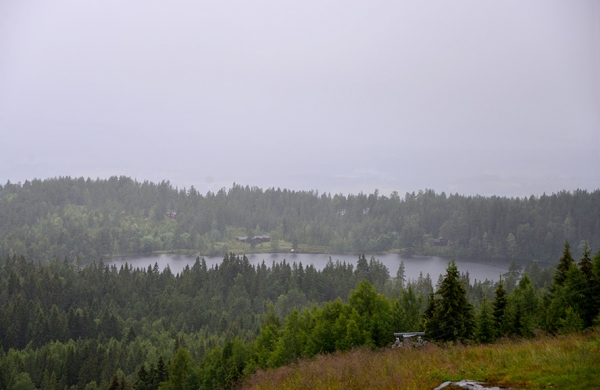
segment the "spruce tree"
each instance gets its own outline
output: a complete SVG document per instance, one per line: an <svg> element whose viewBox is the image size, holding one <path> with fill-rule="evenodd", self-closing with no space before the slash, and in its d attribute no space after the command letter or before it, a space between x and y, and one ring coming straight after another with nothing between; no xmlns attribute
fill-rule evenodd
<svg viewBox="0 0 600 390"><path fill-rule="evenodd" d="M581 314L585 327L591 326L596 313L595 308L595 302L596 298L593 293L593 286L594 282L593 267L592 261L590 257L590 249L586 240L584 243L583 257L579 260L579 268L585 279L585 286L581 286L582 294Z"/></svg>
<svg viewBox="0 0 600 390"><path fill-rule="evenodd" d="M506 310L506 331L510 334L525 337L534 337L534 330L537 325L537 317L538 299L532 284L526 273L521 279L513 292L508 298L508 302Z"/></svg>
<svg viewBox="0 0 600 390"><path fill-rule="evenodd" d="M504 323L505 311L507 303L507 293L504 288L502 279L500 277L497 287L495 291L495 299L493 303L493 314L495 333L496 337L499 337L503 335L505 330L504 327Z"/></svg>
<svg viewBox="0 0 600 390"><path fill-rule="evenodd" d="M549 294L545 296L545 310L544 317L546 330L552 333L560 332L564 332L562 329L564 326L567 314L566 309L570 308L570 316L568 322L572 320L576 317L580 319L576 323L583 320L583 314L585 307L581 306L585 303L585 296L584 291L586 291L587 282L583 273L578 267L572 266L566 274L566 278L562 285L553 285L553 291ZM569 324L569 332L574 328Z"/></svg>
<svg viewBox="0 0 600 390"><path fill-rule="evenodd" d="M558 328L560 334L566 334L578 332L583 329L584 324L578 313L569 306L565 311L565 317L560 319Z"/></svg>
<svg viewBox="0 0 600 390"><path fill-rule="evenodd" d="M557 286L563 286L565 281L567 277L567 273L572 265L574 264L574 260L571 254L569 242L565 241L563 252L561 257L556 268L553 284L551 291Z"/></svg>
<svg viewBox="0 0 600 390"><path fill-rule="evenodd" d="M579 315L581 319L585 321L589 302L588 299L588 283L583 272L576 267L572 267L567 274L567 278L564 285L565 297L567 302L566 306L571 307L574 312ZM591 313L588 313L590 326L593 319Z"/></svg>
<svg viewBox="0 0 600 390"><path fill-rule="evenodd" d="M137 375L137 379L135 383L135 389L138 390L151 390L153 389L152 382L152 378L151 373L149 373L146 369L145 364L142 364L138 370Z"/></svg>
<svg viewBox="0 0 600 390"><path fill-rule="evenodd" d="M591 288L590 294L593 298L592 301L592 307L591 311L594 318L600 319L600 251L599 249L592 261L592 276L590 290Z"/></svg>
<svg viewBox="0 0 600 390"><path fill-rule="evenodd" d="M401 261L398 269L396 275L396 283L400 290L403 290L406 282L405 273L405 266L403 261Z"/></svg>
<svg viewBox="0 0 600 390"><path fill-rule="evenodd" d="M434 315L439 305L439 299L436 298L434 293L430 292L428 300L428 305L422 315L422 327L425 331L429 333L428 338L434 338L435 334L437 334L439 330L438 328L439 324L438 322L434 320Z"/></svg>
<svg viewBox="0 0 600 390"><path fill-rule="evenodd" d="M425 331L428 337L436 340L445 341L467 340L471 338L474 328L473 306L467 301L465 287L460 281L460 275L453 259L448 265L444 279L436 294L440 296L438 303L430 301L430 305L433 305L433 316L425 322Z"/></svg>
<svg viewBox="0 0 600 390"><path fill-rule="evenodd" d="M576 307L570 307L578 316L580 312L579 307L580 303L577 298L573 301L570 296L581 296L581 290L585 288L585 277L580 269L575 266L570 250L569 242L565 241L563 252L556 267L552 284L549 289L549 292L544 296L543 313L543 325L547 331L554 333L561 327L560 320L565 318L565 311L567 307L572 306L568 303L573 302ZM567 284L570 273L571 279Z"/></svg>
<svg viewBox="0 0 600 390"><path fill-rule="evenodd" d="M591 252L587 242L585 240L583 252L583 256L580 260L579 262L579 266L580 270L584 273L585 276L588 281L592 279L593 275L593 266L592 261L590 257Z"/></svg>
<svg viewBox="0 0 600 390"><path fill-rule="evenodd" d="M355 273L357 282L359 282L364 279L370 280L369 279L369 265L364 254L361 254L358 259L356 268Z"/></svg>
<svg viewBox="0 0 600 390"><path fill-rule="evenodd" d="M405 316L405 326L408 331L415 330L419 329L420 315L421 300L422 300L421 296L417 297L411 285L409 284L408 288L402 292L402 296L399 300L401 303L402 310Z"/></svg>
<svg viewBox="0 0 600 390"><path fill-rule="evenodd" d="M110 390L118 390L120 386L119 379L117 374L114 374L111 379L109 386L107 389Z"/></svg>
<svg viewBox="0 0 600 390"><path fill-rule="evenodd" d="M480 342L485 343L492 342L494 339L494 319L492 311L490 304L484 295L480 310L477 317L476 322L475 339Z"/></svg>
<svg viewBox="0 0 600 390"><path fill-rule="evenodd" d="M159 357L155 371L153 377L156 388L158 388L159 384L168 380L168 372L164 361L162 356L159 356Z"/></svg>
<svg viewBox="0 0 600 390"><path fill-rule="evenodd" d="M52 373L49 380L47 390L59 390L60 387L58 383L55 371L52 371Z"/></svg>

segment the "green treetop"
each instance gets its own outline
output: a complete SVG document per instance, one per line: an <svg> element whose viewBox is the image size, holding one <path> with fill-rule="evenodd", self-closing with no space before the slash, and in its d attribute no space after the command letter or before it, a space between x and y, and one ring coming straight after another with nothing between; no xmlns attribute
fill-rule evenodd
<svg viewBox="0 0 600 390"><path fill-rule="evenodd" d="M563 286L567 278L567 273L572 265L574 264L574 260L571 254L570 249L569 241L565 241L563 252L561 257L559 260L554 277L554 285Z"/></svg>
<svg viewBox="0 0 600 390"><path fill-rule="evenodd" d="M427 336L435 340L448 341L465 340L470 338L473 332L474 325L473 306L467 301L465 288L460 281L460 276L454 260L451 260L448 265L445 276L436 294L439 298L434 297L434 303L430 302L429 313L433 312L431 318L426 318L424 326Z"/></svg>

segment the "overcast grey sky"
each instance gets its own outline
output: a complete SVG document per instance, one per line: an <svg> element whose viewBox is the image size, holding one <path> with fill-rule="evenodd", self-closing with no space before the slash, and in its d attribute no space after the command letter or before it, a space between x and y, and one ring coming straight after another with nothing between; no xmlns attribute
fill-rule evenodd
<svg viewBox="0 0 600 390"><path fill-rule="evenodd" d="M410 192L425 188L467 194L521 196L582 188L590 190L600 188L600 2L596 1L297 1L36 1L2 0L0 8L0 183L61 176L107 177L122 174L141 180L169 180L180 188L194 186L202 192L240 184L333 192Z"/></svg>

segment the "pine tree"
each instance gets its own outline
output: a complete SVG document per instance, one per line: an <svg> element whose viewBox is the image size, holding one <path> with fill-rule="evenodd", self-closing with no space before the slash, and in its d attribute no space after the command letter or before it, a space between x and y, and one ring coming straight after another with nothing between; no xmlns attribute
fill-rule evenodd
<svg viewBox="0 0 600 390"><path fill-rule="evenodd" d="M591 289L590 293L593 298L592 301L592 307L591 311L594 318L600 319L600 251L599 249L592 261L593 269L590 289Z"/></svg>
<svg viewBox="0 0 600 390"><path fill-rule="evenodd" d="M494 319L491 306L484 295L480 310L477 317L476 322L475 339L482 343L486 343L490 342L494 340Z"/></svg>
<svg viewBox="0 0 600 390"><path fill-rule="evenodd" d="M52 371L52 373L48 382L48 385L47 390L59 390L60 387L59 386L56 375L55 371Z"/></svg>
<svg viewBox="0 0 600 390"><path fill-rule="evenodd" d="M141 364L137 374L137 379L135 383L135 389L138 390L151 390L153 389L152 382L152 375L146 369L145 364Z"/></svg>
<svg viewBox="0 0 600 390"><path fill-rule="evenodd" d="M542 324L546 331L554 333L558 330L559 322L560 318L564 318L566 306L566 299L567 295L564 286L567 279L567 275L569 271L574 265L574 260L571 254L568 239L564 245L563 251L555 270L552 283L543 298L542 315Z"/></svg>
<svg viewBox="0 0 600 390"><path fill-rule="evenodd" d="M503 286L503 282L501 278L498 283L497 287L495 291L495 299L493 303L493 316L495 332L495 336L498 337L502 336L504 333L504 325L505 311L507 303L507 293Z"/></svg>
<svg viewBox="0 0 600 390"><path fill-rule="evenodd" d="M125 342L128 343L134 342L137 336L137 335L133 327L130 327L127 332L125 339Z"/></svg>
<svg viewBox="0 0 600 390"><path fill-rule="evenodd" d="M155 383L155 388L159 388L158 387L162 382L166 382L168 379L168 371L167 371L165 363L162 356L159 356L159 357L156 369L153 376Z"/></svg>
<svg viewBox="0 0 600 390"><path fill-rule="evenodd" d="M596 313L595 308L595 302L596 298L593 293L593 286L594 282L593 267L592 261L590 257L590 249L586 240L584 243L583 256L579 262L579 268L585 279L585 286L581 286L582 293L583 293L581 305L581 316L585 327L591 326Z"/></svg>
<svg viewBox="0 0 600 390"><path fill-rule="evenodd" d="M558 330L561 317L564 317L565 311L568 304L566 297L565 288L559 285L554 288L552 293L544 295L544 302L542 319L544 330L551 333L556 333Z"/></svg>
<svg viewBox="0 0 600 390"><path fill-rule="evenodd" d="M361 254L358 259L357 266L355 272L357 282L359 282L364 279L370 280L369 279L369 265L364 254Z"/></svg>
<svg viewBox="0 0 600 390"><path fill-rule="evenodd" d="M566 274L566 278L562 285L554 285L552 293L545 296L544 309L545 330L553 333L560 332L565 332L562 330L565 326L569 326L570 332L578 321L573 322L576 316L580 320L582 320L583 306L587 282L583 273L578 267L572 266ZM567 318L567 308L570 308L569 318ZM564 324L567 319L568 324Z"/></svg>
<svg viewBox="0 0 600 390"><path fill-rule="evenodd" d="M580 269L584 274L587 280L591 280L593 276L593 266L592 261L590 257L591 252L589 247L587 241L584 242L583 256L580 260L579 263L579 267Z"/></svg>
<svg viewBox="0 0 600 390"><path fill-rule="evenodd" d="M577 267L573 266L567 274L564 286L567 304L566 306L572 307L573 311L579 315L581 319L585 321L586 310L588 307L589 302L587 298L589 293L588 287L588 283L583 272ZM593 318L591 315L593 313L589 313L590 318L589 319L590 325Z"/></svg>
<svg viewBox="0 0 600 390"><path fill-rule="evenodd" d="M538 299L527 273L520 280L518 285L513 292L508 298L508 302L506 310L506 331L510 334L525 337L534 337L533 332L537 324L537 317Z"/></svg>
<svg viewBox="0 0 600 390"><path fill-rule="evenodd" d="M402 290L404 289L404 286L406 282L405 273L405 266L403 261L401 261L398 269L396 275L396 285L399 286L399 289Z"/></svg>
<svg viewBox="0 0 600 390"><path fill-rule="evenodd" d="M505 275L505 287L508 292L512 292L516 286L521 274L522 266L514 259L510 263L508 271Z"/></svg>
<svg viewBox="0 0 600 390"><path fill-rule="evenodd" d="M574 264L574 260L571 254L569 242L565 241L563 252L561 257L556 268L553 284L556 285L563 286L565 281L567 277L567 273L572 265ZM550 288L552 292L554 286Z"/></svg>
<svg viewBox="0 0 600 390"><path fill-rule="evenodd" d="M559 320L559 333L564 334L574 333L579 331L583 328L584 324L578 313L569 306L565 312L565 317Z"/></svg>
<svg viewBox="0 0 600 390"><path fill-rule="evenodd" d="M438 327L439 323L433 319L439 305L439 299L435 297L435 293L430 292L428 300L428 304L425 310L422 315L422 328L426 330L429 334L431 334L427 336L433 338L435 334L437 334L439 330Z"/></svg>
<svg viewBox="0 0 600 390"><path fill-rule="evenodd" d="M412 285L409 285L407 289L402 292L402 296L399 300L404 315L406 330L409 331L418 330L419 326L420 318L421 296L417 297L414 292Z"/></svg>
<svg viewBox="0 0 600 390"><path fill-rule="evenodd" d="M471 338L474 328L473 306L467 301L465 288L460 281L460 275L453 259L448 264L445 277L440 287L436 293L440 298L438 303L433 303L434 308L433 316L425 322L425 331L428 337L436 340L445 341L454 341L459 340L463 341Z"/></svg>
<svg viewBox="0 0 600 390"><path fill-rule="evenodd" d="M109 386L107 389L108 390L119 390L120 385L118 376L116 375L118 374L114 374L111 379Z"/></svg>

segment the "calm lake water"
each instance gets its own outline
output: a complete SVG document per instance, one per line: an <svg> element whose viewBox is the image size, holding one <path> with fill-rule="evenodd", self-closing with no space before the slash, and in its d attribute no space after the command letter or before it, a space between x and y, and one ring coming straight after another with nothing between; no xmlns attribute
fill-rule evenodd
<svg viewBox="0 0 600 390"><path fill-rule="evenodd" d="M431 256L403 256L395 254L383 254L374 256L388 268L391 276L395 276L401 261L404 261L406 279L417 279L421 271L425 277L428 273L435 285L440 274L444 275L449 259ZM274 262L281 262L285 259L289 263L302 263L304 267L312 263L316 269L323 269L330 257L334 262L338 260L342 262L351 263L356 266L358 255L350 254L304 254L279 253L275 254L251 254L247 256L251 264L258 265L264 261L268 267ZM196 256L186 256L163 254L159 255L117 258L105 261L105 264L115 265L119 267L127 263L135 268L148 268L156 263L162 271L167 265L174 274L180 273L188 264L191 268L196 260ZM460 273L469 272L471 283L476 279L482 281L486 279L497 281L500 275L508 271L510 262L506 260L492 260L455 259ZM209 268L222 262L223 256L213 257L203 256Z"/></svg>

